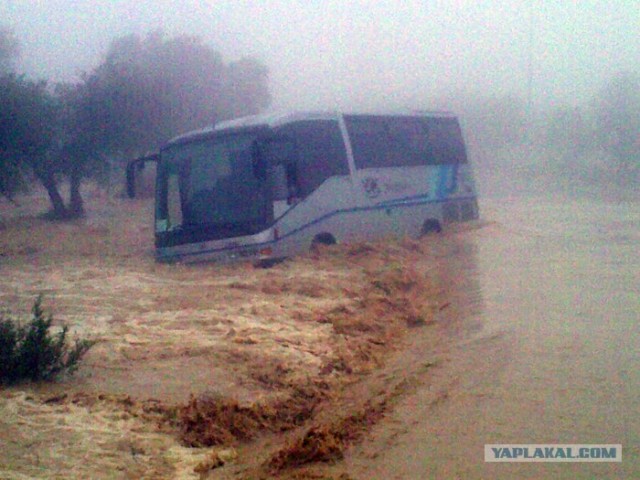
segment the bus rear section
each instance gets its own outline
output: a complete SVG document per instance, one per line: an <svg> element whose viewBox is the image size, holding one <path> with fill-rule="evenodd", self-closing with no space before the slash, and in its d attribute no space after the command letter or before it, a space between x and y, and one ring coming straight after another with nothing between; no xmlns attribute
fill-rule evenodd
<svg viewBox="0 0 640 480"><path fill-rule="evenodd" d="M476 220L479 215L475 185L462 134L457 118L449 113L429 113L416 115L346 115L344 119L354 160L355 176L361 187L359 200L362 205L384 210L388 217L396 217L391 233L417 235L440 230L444 224L455 221Z"/></svg>
<svg viewBox="0 0 640 480"><path fill-rule="evenodd" d="M457 119L450 114L344 115L333 113L292 113L278 116L256 116L224 123L210 129L185 135L170 142L160 152L156 192L156 250L159 261L202 261L267 260L286 257L308 251L314 244L376 240L391 236L416 236L441 229L446 222L470 220L479 217L472 174Z"/></svg>

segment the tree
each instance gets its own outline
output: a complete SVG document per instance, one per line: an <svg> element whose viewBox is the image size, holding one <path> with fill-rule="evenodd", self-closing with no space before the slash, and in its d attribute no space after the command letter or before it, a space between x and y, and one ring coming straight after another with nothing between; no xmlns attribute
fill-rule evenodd
<svg viewBox="0 0 640 480"><path fill-rule="evenodd" d="M23 167L27 164L49 194L54 216L60 218L72 218L85 214L80 187L83 178L95 177L114 164L157 149L163 142L182 132L209 125L219 119L260 112L269 105L268 70L255 59L245 59L225 66L219 53L195 37L181 36L167 39L161 32L154 32L143 38L132 34L113 41L101 64L75 84L58 85L52 94L44 82L34 82L13 74L2 77L0 97L0 194L9 195L19 186ZM0 62L17 52L11 34L0 31ZM69 201L66 205L58 190L57 180L66 176L70 185Z"/></svg>
<svg viewBox="0 0 640 480"><path fill-rule="evenodd" d="M12 195L18 190L28 187L25 177L34 176L46 188L51 202L54 217L67 217L69 213L59 192L56 177L64 172L65 165L60 161L59 150L59 121L60 105L57 98L49 90L46 81L30 81L23 75L17 75L14 71L20 50L20 43L8 28L0 28L0 194L11 199Z"/></svg>
<svg viewBox="0 0 640 480"><path fill-rule="evenodd" d="M9 132L8 113L5 109L5 103L8 98L7 92L3 90L0 94L0 107L3 111L0 111L0 195L10 199L15 192L25 185L19 163L15 157L12 157L8 149L8 138ZM0 88L5 89L4 84L7 79L5 76L13 72L14 66L19 54L19 43L11 31L5 27L0 27L0 73L2 85Z"/></svg>
<svg viewBox="0 0 640 480"><path fill-rule="evenodd" d="M62 172L54 154L55 138L58 123L58 106L55 98L48 92L46 82L28 80L24 77L11 74L0 77L0 151L1 185L5 194L10 194L20 182L24 166L29 166L35 176L47 190L56 215L64 216L66 212L62 198L58 192L55 176Z"/></svg>
<svg viewBox="0 0 640 480"><path fill-rule="evenodd" d="M9 28L0 26L0 76L9 73L14 73L17 60L19 59L20 51L20 44L19 42L13 33Z"/></svg>
<svg viewBox="0 0 640 480"><path fill-rule="evenodd" d="M220 99L219 114L220 118L231 118L256 114L270 106L271 98L268 89L268 69L254 58L245 58L236 62L230 63L225 69L223 85L223 94Z"/></svg>
<svg viewBox="0 0 640 480"><path fill-rule="evenodd" d="M101 136L95 145L110 155L129 156L144 153L179 133L209 125L220 119L257 113L269 106L271 100L268 89L268 69L255 59L247 58L225 65L220 54L196 37L184 36L168 38L160 31L151 33L144 38L134 35L119 38L112 42L104 61L84 82L86 102L83 106L100 125Z"/></svg>
<svg viewBox="0 0 640 480"><path fill-rule="evenodd" d="M82 99L78 105L78 115L85 135L91 138L91 145L97 153L118 158L128 158L156 148L170 137L184 131L210 124L215 120L223 69L222 62L218 54L195 38L185 36L167 40L160 32L155 32L142 39L135 35L119 38L112 43L104 62L90 75L85 78L82 87Z"/></svg>
<svg viewBox="0 0 640 480"><path fill-rule="evenodd" d="M124 36L113 41L102 64L85 76L80 84L59 89L63 106L64 139L62 151L70 177L71 191L70 212L82 213L80 186L81 178L94 174L107 160L118 163L157 149L163 142L180 133L212 124L218 119L259 112L269 105L268 70L255 59L245 59L225 66L220 55L196 37L182 36L167 39L162 32L154 32L143 38L136 35Z"/></svg>
<svg viewBox="0 0 640 480"><path fill-rule="evenodd" d="M622 72L617 74L603 86L595 100L598 134L599 139L605 151L609 153L615 163L614 168L615 178L619 184L626 186L636 185L640 177L640 74L629 72Z"/></svg>

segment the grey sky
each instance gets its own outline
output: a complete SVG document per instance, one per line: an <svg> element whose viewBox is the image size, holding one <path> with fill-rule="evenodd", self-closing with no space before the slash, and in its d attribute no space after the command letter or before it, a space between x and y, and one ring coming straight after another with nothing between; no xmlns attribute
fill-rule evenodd
<svg viewBox="0 0 640 480"><path fill-rule="evenodd" d="M619 70L637 70L640 65L640 0L541 0L537 1L505 0L402 0L351 1L275 0L189 0L179 1L157 0L0 0L0 22L11 26L23 44L23 69L34 76L56 80L70 80L97 65L113 37L161 28L169 34L198 34L230 60L252 54L269 66L275 108L429 107L429 99L440 96L491 94L527 94L529 27L533 18L533 96L537 104L587 97L606 77Z"/></svg>

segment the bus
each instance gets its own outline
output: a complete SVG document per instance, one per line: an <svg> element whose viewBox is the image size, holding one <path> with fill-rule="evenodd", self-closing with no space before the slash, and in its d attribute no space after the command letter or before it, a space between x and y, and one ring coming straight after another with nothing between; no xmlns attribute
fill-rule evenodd
<svg viewBox="0 0 640 480"><path fill-rule="evenodd" d="M323 245L407 236L417 237L441 230L446 223L475 220L479 214L475 185L460 126L455 115L445 112L412 112L376 114L351 114L336 112L292 112L280 114L258 115L222 122L205 129L191 132L172 139L157 154L136 160L129 165L128 175L146 161L157 162L155 198L155 243L157 260L190 262L210 260L225 262L241 260L266 263L295 255ZM133 189L134 181L128 178L128 185Z"/></svg>

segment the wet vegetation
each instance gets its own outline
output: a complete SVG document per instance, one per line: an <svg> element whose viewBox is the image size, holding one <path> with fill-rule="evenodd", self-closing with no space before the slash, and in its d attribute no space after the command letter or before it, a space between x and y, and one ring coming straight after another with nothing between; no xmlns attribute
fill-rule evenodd
<svg viewBox="0 0 640 480"><path fill-rule="evenodd" d="M87 352L95 343L91 340L77 339L70 345L67 326L63 325L57 334L50 332L54 318L50 315L46 315L42 307L42 297L38 297L33 306L31 320L23 325L19 321L9 317L0 319L0 384L13 384L23 380L40 381L51 381L63 373L71 374L78 368L79 363Z"/></svg>

